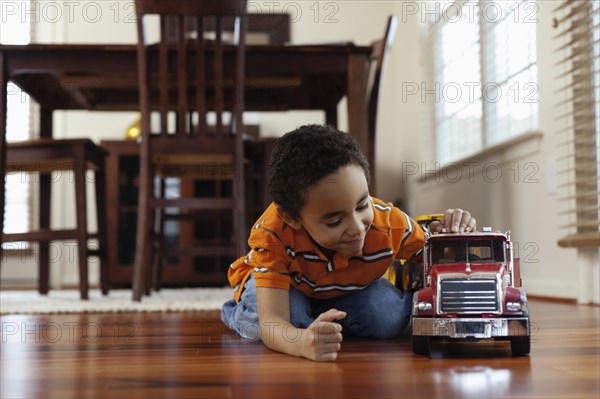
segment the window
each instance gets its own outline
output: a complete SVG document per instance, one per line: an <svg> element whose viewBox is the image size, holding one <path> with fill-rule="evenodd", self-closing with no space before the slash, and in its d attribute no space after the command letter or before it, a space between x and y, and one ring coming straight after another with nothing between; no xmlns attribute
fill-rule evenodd
<svg viewBox="0 0 600 399"><path fill-rule="evenodd" d="M436 2L436 16L429 21L426 27L427 47L431 56L428 71L430 83L423 94L424 99L430 92L435 91L435 101L430 101L434 134L433 140L434 156L437 162L445 163L459 160L515 136L537 128L536 13L537 8L535 1L500 1L481 0L477 1L448 1Z"/></svg>
<svg viewBox="0 0 600 399"><path fill-rule="evenodd" d="M462 262L505 262L505 241L501 239L480 239L476 240L461 241L459 240L439 240L433 243L430 249L432 256L432 264L444 264Z"/></svg>
<svg viewBox="0 0 600 399"><path fill-rule="evenodd" d="M18 233L30 230L31 224L31 186L30 182L31 176L21 173L7 173L4 216L4 232L9 233ZM21 92L19 88L10 82L7 88L7 141L11 142L27 140L30 136L31 128L31 103L28 95ZM0 24L0 44L28 44L30 40L30 22L22 22L20 14L2 15L2 20ZM4 243L2 247L9 250L28 248L28 243Z"/></svg>

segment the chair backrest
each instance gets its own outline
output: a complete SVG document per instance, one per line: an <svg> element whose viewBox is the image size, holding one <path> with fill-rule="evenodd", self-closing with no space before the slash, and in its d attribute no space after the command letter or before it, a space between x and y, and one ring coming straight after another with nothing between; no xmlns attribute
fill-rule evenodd
<svg viewBox="0 0 600 399"><path fill-rule="evenodd" d="M173 134L177 136L188 135L194 130L199 135L207 133L206 113L211 110L216 114L216 126L211 132L224 135L223 113L231 110L230 133L241 132L244 95L246 0L135 0L138 23L138 66L143 135L150 132L150 113L156 109L160 116L159 135L165 136L169 134L169 113L175 114L175 129ZM158 15L160 22L160 36L158 44L148 43L145 34L148 26L147 15ZM236 22L233 43L225 43L223 32L223 20L233 16ZM211 27L211 32L207 32L207 26Z"/></svg>
<svg viewBox="0 0 600 399"><path fill-rule="evenodd" d="M192 154L197 161L201 155L214 154L224 154L233 155L234 178L233 187L234 226L234 238L240 248L245 247L245 201L243 123L244 95L246 15L246 0L135 0L138 37L138 72L140 97L141 123L140 170L140 208L145 209L148 202L145 196L152 193L152 165L158 162L157 155L177 162L181 154ZM160 36L158 44L148 43L145 35L149 15L159 15ZM236 27L232 43L226 43L223 33L224 18L235 18ZM151 133L150 115L153 110L157 110L160 116L160 126L157 133ZM210 130L206 119L207 111L215 111L216 125ZM169 132L169 115L175 113L175 132ZM227 111L231 111L231 121L226 132L223 115Z"/></svg>
<svg viewBox="0 0 600 399"><path fill-rule="evenodd" d="M398 24L398 20L395 15L390 15L385 31L384 37L371 43L371 47L370 66L369 80L367 88L367 96L369 127L369 134L375 134L375 129L377 122L377 107L379 102L379 98L381 82L387 58L387 55L392 47L396 33L396 28Z"/></svg>
<svg viewBox="0 0 600 399"><path fill-rule="evenodd" d="M370 58L370 70L367 91L368 121L369 145L369 150L368 159L374 169L375 156L375 142L378 104L379 100L381 83L387 57L393 43L397 26L397 17L392 15L388 19L384 37L376 41L371 44L372 50Z"/></svg>

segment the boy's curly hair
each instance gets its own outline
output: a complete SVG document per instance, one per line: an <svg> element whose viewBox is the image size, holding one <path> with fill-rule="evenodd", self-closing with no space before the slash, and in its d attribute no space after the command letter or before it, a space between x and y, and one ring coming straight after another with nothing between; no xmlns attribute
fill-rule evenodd
<svg viewBox="0 0 600 399"><path fill-rule="evenodd" d="M325 177L335 172L345 165L354 164L362 167L368 183L370 178L368 161L363 154L358 143L350 134L344 133L330 126L316 125L304 125L278 139L272 153L269 175L270 191L274 201L278 205L291 216L298 218L301 210L305 203L308 189Z"/></svg>

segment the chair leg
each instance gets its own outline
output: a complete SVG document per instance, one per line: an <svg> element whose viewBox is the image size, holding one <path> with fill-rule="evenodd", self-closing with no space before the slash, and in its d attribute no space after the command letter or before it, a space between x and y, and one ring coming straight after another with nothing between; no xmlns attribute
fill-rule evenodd
<svg viewBox="0 0 600 399"><path fill-rule="evenodd" d="M51 195L51 173L40 173L39 211L39 227L40 231L48 231L50 227ZM50 253L49 255L49 241L43 240L38 243L39 247L39 262L38 266L39 270L39 282L38 282L40 294L47 294L49 290L49 262Z"/></svg>
<svg viewBox="0 0 600 399"><path fill-rule="evenodd" d="M163 261L159 254L161 250L160 245L154 252L152 259L152 286L155 291L160 291L162 282L161 277L162 269L162 265Z"/></svg>
<svg viewBox="0 0 600 399"><path fill-rule="evenodd" d="M98 239L98 253L101 291L103 295L107 295L109 291L109 280L107 260L107 240L106 217L106 179L104 165L101 165L95 173L96 210L97 212Z"/></svg>
<svg viewBox="0 0 600 399"><path fill-rule="evenodd" d="M275 145L275 139L264 139L263 142L262 156L261 173L266 176L271 160L271 155ZM262 201L261 206L262 209L266 209L270 205L272 201L269 185L263 180L261 183L262 190L261 201Z"/></svg>
<svg viewBox="0 0 600 399"><path fill-rule="evenodd" d="M133 301L140 301L145 291L147 270L147 267L150 256L151 224L150 225L151 211L148 205L152 195L152 181L150 175L149 167L147 163L148 151L144 149L144 143L142 143L142 147L140 155L140 165L138 205L138 215L136 235L136 252L133 277Z"/></svg>
<svg viewBox="0 0 600 399"><path fill-rule="evenodd" d="M152 278L151 285L155 291L159 291L161 287L161 279L163 259L162 256L164 244L164 234L165 212L164 208L159 208L154 213L156 219L152 225L156 228L156 233L154 243L151 250L151 256ZM164 178L160 178L159 181L160 198L165 198L166 182Z"/></svg>
<svg viewBox="0 0 600 399"><path fill-rule="evenodd" d="M77 225L76 229L78 252L79 274L79 281L80 295L82 300L88 299L88 247L87 240L88 236L87 229L86 204L86 166L83 152L83 148L79 148L76 153L74 169L75 177L76 208L77 220Z"/></svg>
<svg viewBox="0 0 600 399"><path fill-rule="evenodd" d="M141 301L145 288L146 263L148 258L147 252L148 246L146 231L148 230L148 212L146 207L148 200L141 192L140 195L140 199L138 202L138 209L139 209L136 233L136 239L135 258L133 278L133 301Z"/></svg>
<svg viewBox="0 0 600 399"><path fill-rule="evenodd" d="M326 124L335 128L337 128L338 123L337 112L337 107L332 107L334 108L330 108L325 111L325 120Z"/></svg>
<svg viewBox="0 0 600 399"><path fill-rule="evenodd" d="M151 295L151 290L153 286L153 282L152 280L153 274L154 260L156 256L157 251L156 244L156 215L158 210L150 209L148 217L148 223L150 230L147 236L148 237L147 254L146 261L149 266L146 269L144 277L146 281L144 284L145 288L143 293L148 296Z"/></svg>
<svg viewBox="0 0 600 399"><path fill-rule="evenodd" d="M236 174L234 180L234 185L233 190L235 205L233 220L234 220L234 232L235 252L237 257L242 256L245 251L246 243L245 245L246 225L246 216L245 195L246 197L244 164L238 160L240 164L236 166Z"/></svg>

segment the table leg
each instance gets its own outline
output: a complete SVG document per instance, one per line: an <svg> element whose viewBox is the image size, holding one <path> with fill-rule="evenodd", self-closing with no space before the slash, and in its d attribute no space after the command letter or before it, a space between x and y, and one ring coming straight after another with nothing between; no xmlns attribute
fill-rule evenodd
<svg viewBox="0 0 600 399"><path fill-rule="evenodd" d="M75 154L74 166L73 168L75 177L76 221L77 225L76 229L78 254L79 278L79 284L80 296L82 300L87 300L89 288L88 283L88 249L87 236L88 238L86 209L87 201L86 172L85 149L80 147Z"/></svg>
<svg viewBox="0 0 600 399"><path fill-rule="evenodd" d="M39 231L49 231L51 227L50 225L51 205L51 173L45 173L42 171L39 176L40 180L39 199ZM50 270L50 241L43 240L38 243L39 247L39 292L42 294L47 294L49 290ZM53 110L46 108L40 108L40 127L39 136L44 138L53 136Z"/></svg>
<svg viewBox="0 0 600 399"><path fill-rule="evenodd" d="M100 284L102 295L108 295L109 289L109 275L107 241L108 241L106 228L107 224L106 203L107 205L106 189L107 183L105 166L103 162L101 166L95 173L94 186L95 184L96 203L97 229L98 235L98 254L100 278Z"/></svg>

